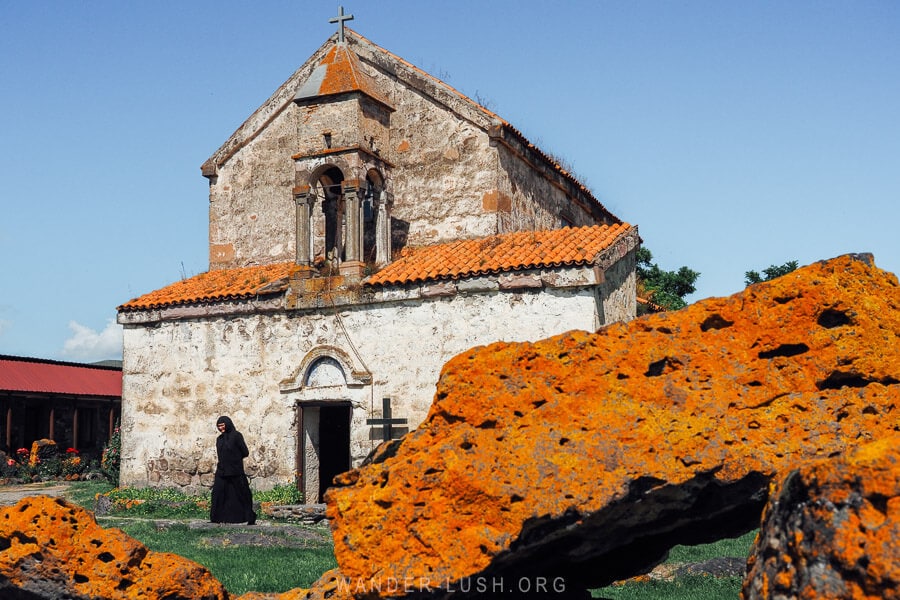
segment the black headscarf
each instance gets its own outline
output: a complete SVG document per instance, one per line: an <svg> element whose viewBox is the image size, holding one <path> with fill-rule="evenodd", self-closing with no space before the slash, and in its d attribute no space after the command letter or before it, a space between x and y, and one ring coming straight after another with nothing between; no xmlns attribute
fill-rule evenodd
<svg viewBox="0 0 900 600"><path fill-rule="evenodd" d="M225 434L235 430L234 424L231 419L227 416L221 416L216 420L216 425L223 423L225 424Z"/></svg>
<svg viewBox="0 0 900 600"><path fill-rule="evenodd" d="M229 476L244 475L243 459L249 455L249 451L241 433L236 430L230 418L226 416L221 416L216 421L218 427L219 423L225 423L225 431L218 436L216 443L218 461L216 475Z"/></svg>

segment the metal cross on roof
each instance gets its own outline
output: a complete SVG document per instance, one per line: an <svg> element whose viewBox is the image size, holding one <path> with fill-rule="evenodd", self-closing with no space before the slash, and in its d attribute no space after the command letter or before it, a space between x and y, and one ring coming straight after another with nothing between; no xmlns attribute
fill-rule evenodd
<svg viewBox="0 0 900 600"><path fill-rule="evenodd" d="M338 16L330 19L329 20L330 23L338 23L338 34L339 32L338 42L342 44L345 42L345 21L353 20L354 18L352 14L345 16L343 6L339 6L339 12Z"/></svg>

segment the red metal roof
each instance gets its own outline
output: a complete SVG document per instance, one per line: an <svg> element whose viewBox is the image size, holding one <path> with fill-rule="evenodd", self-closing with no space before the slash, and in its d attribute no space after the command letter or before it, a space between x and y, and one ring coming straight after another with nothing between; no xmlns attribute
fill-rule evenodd
<svg viewBox="0 0 900 600"><path fill-rule="evenodd" d="M111 397L120 398L122 394L122 369L38 359L8 356L0 356L0 392L9 392L53 394L60 394L78 396Z"/></svg>

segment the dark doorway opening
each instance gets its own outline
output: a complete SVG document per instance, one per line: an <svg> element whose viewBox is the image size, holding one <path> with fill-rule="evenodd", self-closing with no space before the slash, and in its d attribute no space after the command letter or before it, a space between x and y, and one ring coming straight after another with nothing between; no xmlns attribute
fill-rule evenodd
<svg viewBox="0 0 900 600"><path fill-rule="evenodd" d="M351 405L339 405L337 406L321 406L319 422L319 495L318 502L322 502L326 489L332 485L333 477L350 469L350 431Z"/></svg>

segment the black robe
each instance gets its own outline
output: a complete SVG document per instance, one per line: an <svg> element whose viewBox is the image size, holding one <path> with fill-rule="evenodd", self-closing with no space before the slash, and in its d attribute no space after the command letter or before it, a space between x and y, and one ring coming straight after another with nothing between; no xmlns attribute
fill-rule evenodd
<svg viewBox="0 0 900 600"><path fill-rule="evenodd" d="M218 418L217 423L225 423L225 431L219 435L216 441L217 457L218 461L213 484L210 517L210 522L225 523L254 523L256 517L252 504L252 494L243 467L243 459L249 455L249 451L241 433L237 431L228 416Z"/></svg>

